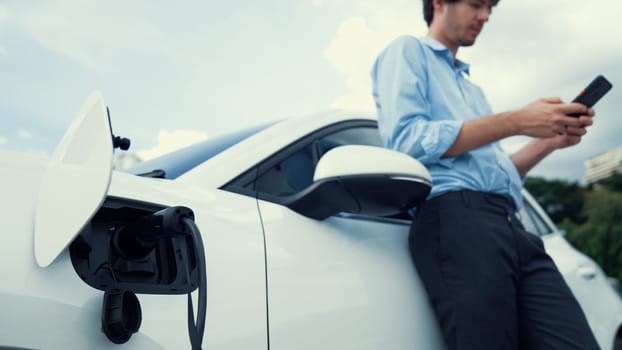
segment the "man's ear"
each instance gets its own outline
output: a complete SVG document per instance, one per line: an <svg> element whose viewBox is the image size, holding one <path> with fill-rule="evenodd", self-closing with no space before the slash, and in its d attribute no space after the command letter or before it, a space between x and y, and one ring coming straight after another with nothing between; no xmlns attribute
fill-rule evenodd
<svg viewBox="0 0 622 350"><path fill-rule="evenodd" d="M433 8L435 12L438 12L443 10L445 3L443 0L433 0Z"/></svg>

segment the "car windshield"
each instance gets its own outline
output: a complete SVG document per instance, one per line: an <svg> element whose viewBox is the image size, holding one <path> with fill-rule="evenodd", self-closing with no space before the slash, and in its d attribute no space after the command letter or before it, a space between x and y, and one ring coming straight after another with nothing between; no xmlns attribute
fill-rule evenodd
<svg viewBox="0 0 622 350"><path fill-rule="evenodd" d="M134 165L124 171L135 175L171 179L175 179L209 159L243 140L274 124L275 123L268 123L229 133L214 137L172 152Z"/></svg>

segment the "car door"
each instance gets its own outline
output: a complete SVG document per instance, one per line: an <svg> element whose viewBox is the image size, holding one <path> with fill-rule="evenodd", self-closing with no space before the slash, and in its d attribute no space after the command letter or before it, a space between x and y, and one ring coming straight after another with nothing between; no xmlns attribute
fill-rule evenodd
<svg viewBox="0 0 622 350"><path fill-rule="evenodd" d="M520 214L523 223L528 231L538 235L542 238L546 250L557 266L585 313L591 328L602 349L610 349L616 332L620 317L621 300L607 281L606 276L594 261L571 246L562 233L558 231L545 213L530 195L525 193L524 207Z"/></svg>
<svg viewBox="0 0 622 350"><path fill-rule="evenodd" d="M369 121L351 121L328 126L301 139L278 152L258 166L252 180L239 185L258 195L258 206L265 234L270 348L274 350L297 349L378 349L388 346L392 349L440 349L442 342L436 322L419 279L412 264L407 243L410 220L406 216L393 218L376 218L359 215L338 214L321 221L308 218L284 206L282 200L285 196L297 193L311 184L316 163L323 154L334 147L351 144L381 145L375 122Z"/></svg>

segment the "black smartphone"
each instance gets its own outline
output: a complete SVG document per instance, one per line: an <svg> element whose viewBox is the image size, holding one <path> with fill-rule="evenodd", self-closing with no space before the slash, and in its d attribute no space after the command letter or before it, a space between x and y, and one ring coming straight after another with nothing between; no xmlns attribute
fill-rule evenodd
<svg viewBox="0 0 622 350"><path fill-rule="evenodd" d="M612 84L605 78L601 75L598 75L583 91L582 90L572 102L580 103L590 108L599 100L612 88ZM576 113L574 114L570 114L568 115L574 117L578 117L581 115Z"/></svg>

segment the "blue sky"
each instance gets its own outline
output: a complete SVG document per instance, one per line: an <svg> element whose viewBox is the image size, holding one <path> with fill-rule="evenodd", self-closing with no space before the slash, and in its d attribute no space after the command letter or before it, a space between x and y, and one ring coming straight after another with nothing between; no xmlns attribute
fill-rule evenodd
<svg viewBox="0 0 622 350"><path fill-rule="evenodd" d="M93 90L100 90L111 110L114 132L132 138L134 150L147 157L180 145L241 127L292 116L304 115L331 108L373 110L368 72L375 55L394 37L402 34L425 35L426 29L421 15L420 2L411 0L240 0L236 2L131 0L120 1L54 0L42 1L0 0L0 148L50 154L85 97ZM460 51L458 56L472 64L472 79L481 85L496 111L518 108L539 97L558 96L570 101L596 74L603 74L613 82L614 88L597 106L597 119L581 146L557 152L538 166L531 174L579 181L583 175L583 161L590 157L621 145L619 114L622 109L622 72L618 67L622 59L622 34L618 27L622 4L615 0L503 0L498 6L475 46ZM526 138L513 138L503 142L509 151L526 142Z"/></svg>

